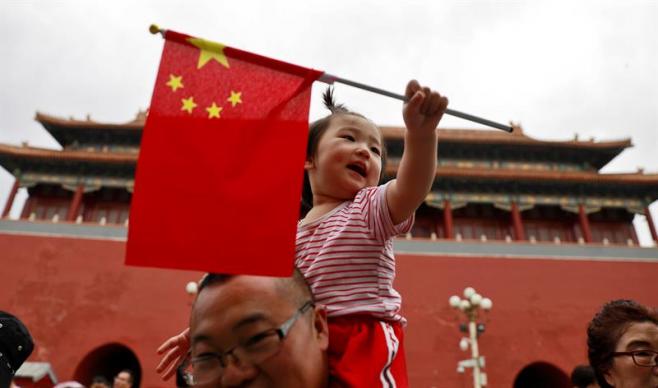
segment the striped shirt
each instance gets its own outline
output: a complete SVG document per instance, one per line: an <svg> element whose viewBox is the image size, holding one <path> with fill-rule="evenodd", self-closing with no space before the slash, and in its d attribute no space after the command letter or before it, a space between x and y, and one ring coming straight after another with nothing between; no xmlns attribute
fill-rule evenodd
<svg viewBox="0 0 658 388"><path fill-rule="evenodd" d="M388 184L375 187L370 187L360 190L352 201L346 201L318 219L298 227L296 241L296 264L308 281L317 302L326 306L329 318L353 314L366 314L382 320L399 321L404 320L400 314L401 298L399 294L393 287L393 281L395 277L395 262L392 239L396 235L407 232L413 224L413 216L397 225L393 224L386 201L386 188Z"/></svg>

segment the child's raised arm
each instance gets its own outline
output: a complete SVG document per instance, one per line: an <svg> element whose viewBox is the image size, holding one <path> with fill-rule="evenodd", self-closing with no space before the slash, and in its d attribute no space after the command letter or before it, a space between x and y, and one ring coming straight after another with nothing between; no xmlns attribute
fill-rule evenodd
<svg viewBox="0 0 658 388"><path fill-rule="evenodd" d="M391 218L395 224L399 223L410 217L424 200L430 189L435 176L437 160L437 137L436 128L448 105L448 99L426 87L421 87L417 81L412 80L407 85L405 94L408 100L403 107L403 116L406 126L404 150L397 173L397 177L388 186L386 196Z"/></svg>

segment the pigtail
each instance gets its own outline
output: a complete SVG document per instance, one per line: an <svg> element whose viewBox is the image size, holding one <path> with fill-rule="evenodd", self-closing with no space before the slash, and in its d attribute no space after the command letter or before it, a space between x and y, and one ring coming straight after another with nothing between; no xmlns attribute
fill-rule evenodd
<svg viewBox="0 0 658 388"><path fill-rule="evenodd" d="M334 98L333 87L329 86L323 94L323 102L326 108L330 110L331 114L344 113L351 113L344 104L337 104Z"/></svg>

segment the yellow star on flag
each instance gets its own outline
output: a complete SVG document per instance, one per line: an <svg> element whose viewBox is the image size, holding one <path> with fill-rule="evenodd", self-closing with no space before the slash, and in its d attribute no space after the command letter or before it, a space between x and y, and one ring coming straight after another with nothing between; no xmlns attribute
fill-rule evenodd
<svg viewBox="0 0 658 388"><path fill-rule="evenodd" d="M224 53L225 46L219 43L214 42L198 38L188 38L187 41L201 50L198 61L197 68L198 70L202 67L208 62L213 59L215 60L227 68L229 68L229 64L227 59Z"/></svg>
<svg viewBox="0 0 658 388"><path fill-rule="evenodd" d="M206 109L208 112L208 117L209 119L214 118L220 118L220 113L223 109L222 107L218 106L217 106L214 101L211 106L207 107Z"/></svg>
<svg viewBox="0 0 658 388"><path fill-rule="evenodd" d="M241 96L241 92L236 92L232 90L231 91L231 96L226 100L229 101L232 105L232 107L235 107L237 104L242 103Z"/></svg>
<svg viewBox="0 0 658 388"><path fill-rule="evenodd" d="M182 103L181 111L182 110L187 111L190 115L192 112L197 106L193 99L193 96L188 97L190 98L185 98L181 99Z"/></svg>
<svg viewBox="0 0 658 388"><path fill-rule="evenodd" d="M169 77L169 81L165 84L168 86L175 92L178 88L183 88L184 86L182 82L182 76L175 76L174 74L170 74Z"/></svg>

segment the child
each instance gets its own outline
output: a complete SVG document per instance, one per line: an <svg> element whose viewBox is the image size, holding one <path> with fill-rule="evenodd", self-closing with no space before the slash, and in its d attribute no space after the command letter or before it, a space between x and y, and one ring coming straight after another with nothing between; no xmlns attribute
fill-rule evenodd
<svg viewBox="0 0 658 388"><path fill-rule="evenodd" d="M329 319L330 339L329 354L331 387L408 387L402 339L403 317L399 314L401 297L392 287L395 272L392 239L395 235L408 231L411 227L415 210L424 200L431 187L435 174L437 155L437 139L436 128L448 104L447 99L411 80L406 87L403 115L406 127L404 152L398 169L397 178L381 186L376 186L381 178L385 151L382 134L378 127L361 115L334 103L331 91L325 93L325 104L332 114L311 124L308 141L304 197L307 212L298 227L296 264L308 280L317 302L326 306ZM156 369L167 380L175 371L174 365L189 348L189 331L185 331L162 344L158 352L165 355Z"/></svg>
<svg viewBox="0 0 658 388"><path fill-rule="evenodd" d="M395 274L392 238L409 230L413 222L413 214L429 192L435 175L437 155L437 126L447 106L447 99L411 80L406 89L407 100L403 108L403 117L406 125L405 144L396 179L379 186L385 154L382 134L378 127L361 115L347 110L344 106L335 104L330 89L324 95L325 104L332 114L311 124L307 152L304 202L310 209L298 225L296 264L308 281L318 304L326 305L329 321L329 354L331 386L348 387L408 387L402 339L404 319L400 314L401 297L392 287Z"/></svg>

